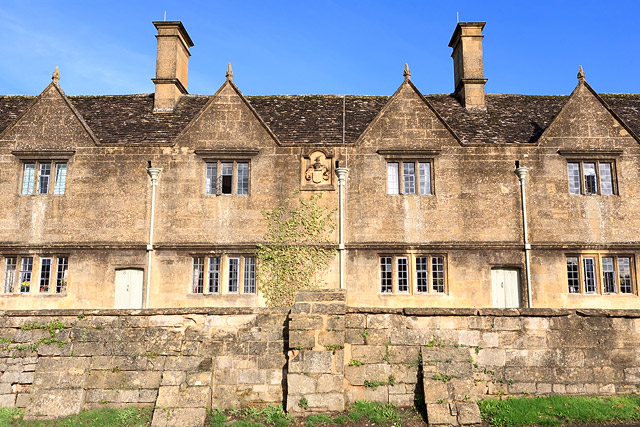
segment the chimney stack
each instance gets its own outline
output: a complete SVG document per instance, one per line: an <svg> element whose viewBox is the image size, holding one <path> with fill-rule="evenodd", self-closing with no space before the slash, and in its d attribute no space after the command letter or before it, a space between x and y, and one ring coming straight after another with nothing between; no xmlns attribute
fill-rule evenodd
<svg viewBox="0 0 640 427"><path fill-rule="evenodd" d="M180 95L187 93L188 62L190 54L189 49L193 44L181 21L154 21L153 23L157 30L157 48L156 77L152 79L155 85L154 112L172 112Z"/></svg>
<svg viewBox="0 0 640 427"><path fill-rule="evenodd" d="M449 47L453 49L452 56L454 63L455 94L459 99L463 106L468 109L485 109L485 97L484 86L487 80L484 77L483 72L482 31L486 23L484 22L459 22L449 43Z"/></svg>

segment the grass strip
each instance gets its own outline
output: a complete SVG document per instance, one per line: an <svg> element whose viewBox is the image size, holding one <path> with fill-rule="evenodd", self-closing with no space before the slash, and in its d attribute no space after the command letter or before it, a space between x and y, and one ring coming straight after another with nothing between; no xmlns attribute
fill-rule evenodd
<svg viewBox="0 0 640 427"><path fill-rule="evenodd" d="M38 420L28 421L23 419L23 411L16 409L0 409L0 426L23 427L76 427L80 426L113 427L141 427L150 425L152 417L153 408L140 408L133 407L122 409L114 409L108 408L81 412L80 414L55 420Z"/></svg>
<svg viewBox="0 0 640 427"><path fill-rule="evenodd" d="M640 420L640 396L624 396L600 397L565 396L558 396L527 398L509 398L505 400L486 400L478 402L483 419L492 425L509 427L539 425L546 426L555 426L573 424L601 424L634 422Z"/></svg>

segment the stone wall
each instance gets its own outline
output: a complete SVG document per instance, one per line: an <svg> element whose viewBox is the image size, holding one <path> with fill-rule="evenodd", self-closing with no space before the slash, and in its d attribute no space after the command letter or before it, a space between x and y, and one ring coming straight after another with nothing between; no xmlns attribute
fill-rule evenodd
<svg viewBox="0 0 640 427"><path fill-rule="evenodd" d="M154 425L196 425L206 417L206 407L230 408L254 404L281 403L285 385L286 360L285 353L287 310L251 309L175 309L144 311L62 311L4 312L0 320L1 349L0 358L0 406L25 408L27 418L52 418L72 414L84 409L131 406L155 406Z"/></svg>
<svg viewBox="0 0 640 427"><path fill-rule="evenodd" d="M96 407L155 406L154 425L202 425L208 408L230 408L259 404L285 404L289 412L302 413L341 411L357 400L364 399L401 405L425 404L431 424L472 424L478 420L477 399L564 394L578 395L640 393L640 310L473 309L374 309L348 307L344 291L302 291L292 309L185 309L130 311L6 311L0 319L0 407L24 407L27 418L57 417Z"/></svg>

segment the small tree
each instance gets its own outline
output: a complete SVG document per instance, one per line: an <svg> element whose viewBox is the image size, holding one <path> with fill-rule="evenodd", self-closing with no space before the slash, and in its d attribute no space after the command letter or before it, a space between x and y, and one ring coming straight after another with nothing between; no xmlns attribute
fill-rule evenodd
<svg viewBox="0 0 640 427"><path fill-rule="evenodd" d="M265 245L259 244L257 250L259 287L266 299L266 304L272 307L293 305L298 291L317 286L316 273L325 270L336 252L335 244L330 242L331 233L335 230L334 211L323 208L317 204L322 194L314 194L308 200L298 199L296 208L290 208L292 196L286 198L283 203L270 211L262 212L267 224L267 231L264 237Z"/></svg>

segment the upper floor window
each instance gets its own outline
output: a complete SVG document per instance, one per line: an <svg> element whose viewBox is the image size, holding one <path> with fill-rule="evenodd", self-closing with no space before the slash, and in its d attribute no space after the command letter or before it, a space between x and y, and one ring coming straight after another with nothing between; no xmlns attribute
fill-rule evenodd
<svg viewBox="0 0 640 427"><path fill-rule="evenodd" d="M421 194L423 195L432 194L432 169L430 161L393 161L387 163L387 194Z"/></svg>
<svg viewBox="0 0 640 427"><path fill-rule="evenodd" d="M400 256L384 256L380 257L380 293L412 293L416 294L429 293L445 293L445 257L440 255L423 255L413 256L404 255Z"/></svg>
<svg viewBox="0 0 640 427"><path fill-rule="evenodd" d="M28 162L24 163L22 190L22 195L37 194L52 194L59 195L64 194L65 190L67 166L67 162L52 162L46 161L44 162Z"/></svg>
<svg viewBox="0 0 640 427"><path fill-rule="evenodd" d="M567 264L567 269L568 289L569 293L602 294L634 294L633 279L633 258L629 256L615 256L607 254L586 254L584 255L567 256L566 260Z"/></svg>
<svg viewBox="0 0 640 427"><path fill-rule="evenodd" d="M249 191L249 161L208 161L206 164L206 194L213 194L215 195L226 194L247 195Z"/></svg>
<svg viewBox="0 0 640 427"><path fill-rule="evenodd" d="M570 194L578 194L591 195L595 194L608 195L612 195L617 193L615 174L615 165L613 161L584 160L585 161L572 161L568 162L568 170L569 190Z"/></svg>

